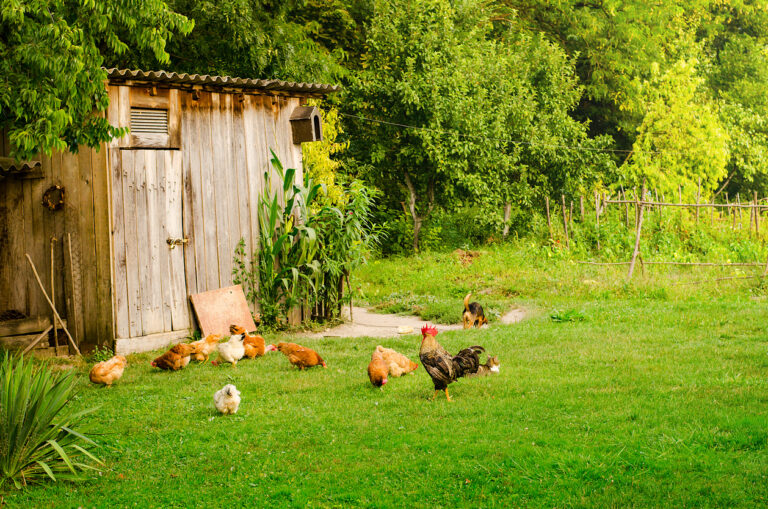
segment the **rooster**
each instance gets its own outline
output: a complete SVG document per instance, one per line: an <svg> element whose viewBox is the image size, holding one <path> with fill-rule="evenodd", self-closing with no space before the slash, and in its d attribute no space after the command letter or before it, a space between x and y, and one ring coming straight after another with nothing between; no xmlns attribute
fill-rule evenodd
<svg viewBox="0 0 768 509"><path fill-rule="evenodd" d="M486 350L481 346L472 346L462 350L455 356L450 355L436 340L437 328L427 325L421 328L423 337L421 344L419 356L424 368L432 379L435 389L432 399L434 399L439 391L444 391L448 401L451 401L447 386L459 378L478 371L480 364L478 354Z"/></svg>

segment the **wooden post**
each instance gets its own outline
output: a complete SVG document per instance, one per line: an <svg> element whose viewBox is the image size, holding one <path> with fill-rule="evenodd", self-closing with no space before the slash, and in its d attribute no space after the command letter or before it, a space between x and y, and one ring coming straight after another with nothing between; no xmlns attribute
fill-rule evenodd
<svg viewBox="0 0 768 509"><path fill-rule="evenodd" d="M635 199L635 225L637 225L638 213L638 208L637 203L638 199L637 188L633 186L633 195Z"/></svg>
<svg viewBox="0 0 768 509"><path fill-rule="evenodd" d="M584 204L584 196L580 195L579 199L580 203L580 221L583 222L584 220L585 213Z"/></svg>
<svg viewBox="0 0 768 509"><path fill-rule="evenodd" d="M762 276L765 277L768 275L768 259L767 257L766 262Z"/></svg>
<svg viewBox="0 0 768 509"><path fill-rule="evenodd" d="M714 217L715 206L714 208L715 200L714 194L711 201L712 206L710 210L710 227L714 226L713 225Z"/></svg>
<svg viewBox="0 0 768 509"><path fill-rule="evenodd" d="M349 273L348 271L345 275L346 279L347 289L350 298L349 305L350 318L350 322L354 323L353 312L353 305L351 287L349 277Z"/></svg>
<svg viewBox="0 0 768 509"><path fill-rule="evenodd" d="M699 178L698 181L698 188L697 193L696 202L697 206L700 202L701 192L701 178ZM698 227L699 219L699 207L696 207L695 223Z"/></svg>
<svg viewBox="0 0 768 509"><path fill-rule="evenodd" d="M75 286L75 277L73 255L71 238L71 234L67 232L67 244L66 249L62 246L64 254L65 283L66 287L65 297L67 309L68 325L77 344L81 341L81 323L78 317L78 313L81 308L81 304Z"/></svg>
<svg viewBox="0 0 768 509"><path fill-rule="evenodd" d="M561 194L562 211L564 228L565 234L566 246L568 249L570 244L569 239L568 224L565 200L564 194Z"/></svg>
<svg viewBox="0 0 768 509"><path fill-rule="evenodd" d="M546 211L547 223L550 237L550 241L554 240L553 239L553 232L550 213L550 203L548 195L545 199Z"/></svg>
<svg viewBox="0 0 768 509"><path fill-rule="evenodd" d="M665 201L663 200L659 201L659 191L655 189L653 191L654 196L656 196L656 203L662 203ZM659 221L661 221L661 211L665 208L660 205L659 204L656 208L656 212L660 213L659 214Z"/></svg>
<svg viewBox="0 0 768 509"><path fill-rule="evenodd" d="M728 193L726 192L724 193L725 197L725 201L727 206L726 211L729 215L729 217L732 211ZM732 221L731 227L733 231L734 226L736 225Z"/></svg>
<svg viewBox="0 0 768 509"><path fill-rule="evenodd" d="M636 205L638 209L638 217L636 229L636 235L633 253L632 256L627 277L627 282L631 281L635 265L639 252L640 241L643 218L643 207L642 203L639 203L636 196ZM645 196L645 183L642 189L642 195Z"/></svg>
<svg viewBox="0 0 768 509"><path fill-rule="evenodd" d="M595 190L595 205L596 223L597 251L600 251L600 234L599 236L600 228L600 202L599 193Z"/></svg>
<svg viewBox="0 0 768 509"><path fill-rule="evenodd" d="M78 355L82 355L74 341L63 321L56 310L55 306L46 293L34 264L29 254L25 254L28 262L33 272L39 286L55 317L58 321Z"/></svg>
<svg viewBox="0 0 768 509"><path fill-rule="evenodd" d="M759 239L760 235L759 226L759 222L760 212L758 206L758 195L757 191L754 191L754 195L755 217L755 230L756 238Z"/></svg>
<svg viewBox="0 0 768 509"><path fill-rule="evenodd" d="M628 230L630 226L629 211L629 204L625 202L625 221L626 227ZM627 198L625 190L623 193L623 200L627 202Z"/></svg>
<svg viewBox="0 0 768 509"><path fill-rule="evenodd" d="M51 287L51 299L54 303L56 301L55 296L55 245L56 239L53 235L50 240L50 255L51 265L50 269ZM58 358L59 352L58 336L55 318L56 317L52 315L51 323L54 325L53 329L55 353Z"/></svg>
<svg viewBox="0 0 768 509"><path fill-rule="evenodd" d="M571 227L572 229L573 221L573 208L574 204L573 200L570 201L569 216L569 224Z"/></svg>

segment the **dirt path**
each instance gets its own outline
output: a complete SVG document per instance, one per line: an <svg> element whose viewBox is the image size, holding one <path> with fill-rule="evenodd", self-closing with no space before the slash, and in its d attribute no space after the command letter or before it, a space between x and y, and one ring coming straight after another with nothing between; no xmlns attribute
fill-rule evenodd
<svg viewBox="0 0 768 509"><path fill-rule="evenodd" d="M395 337L400 335L399 331L401 327L406 329L411 328L406 334L419 333L420 329L426 322L417 316L373 313L362 307L353 307L354 322L350 322L319 332L310 332L301 334L301 336L311 338L334 337ZM508 324L519 322L527 316L523 308L515 308L505 314L501 319L501 323ZM438 331L457 330L462 328L461 324L448 325L436 324ZM345 319L349 320L348 308L346 308Z"/></svg>

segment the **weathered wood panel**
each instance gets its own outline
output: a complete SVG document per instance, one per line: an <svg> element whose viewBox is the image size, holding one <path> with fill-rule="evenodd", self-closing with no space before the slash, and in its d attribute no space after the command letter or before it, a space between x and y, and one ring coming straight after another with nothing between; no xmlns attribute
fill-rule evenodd
<svg viewBox="0 0 768 509"><path fill-rule="evenodd" d="M95 295L96 300L95 333L96 342L100 345L112 346L114 336L114 321L112 291L112 251L110 235L110 223L112 200L109 164L109 151L105 146L99 151L91 151L92 171L93 206L93 218L95 262L90 270L95 271L96 276ZM89 342L93 342L94 337L89 335Z"/></svg>
<svg viewBox="0 0 768 509"><path fill-rule="evenodd" d="M170 292L171 330L187 329L191 326L188 302L188 291L186 283L184 251L189 248L183 245L168 250L169 276L168 280ZM186 238L183 229L182 204L182 155L175 151L166 151L165 155L166 161L166 229L169 238Z"/></svg>
<svg viewBox="0 0 768 509"><path fill-rule="evenodd" d="M201 93L199 101L199 134L201 173L201 187L198 194L201 198L202 224L204 234L205 256L205 266L196 266L196 270L204 272L205 276L204 288L198 288L198 291L206 291L219 288L218 232L217 211L215 193L215 187L217 179L216 164L213 148L214 139L212 135L213 123L213 97L219 94Z"/></svg>
<svg viewBox="0 0 768 509"><path fill-rule="evenodd" d="M184 234L189 240L184 251L186 281L189 294L200 292L205 286L205 273L197 268L205 266L205 237L203 227L203 217L200 193L202 188L200 148L199 139L199 102L193 99L191 94L187 93L182 95L182 139L183 197L183 222ZM187 308L191 313L191 303Z"/></svg>
<svg viewBox="0 0 768 509"><path fill-rule="evenodd" d="M137 204L136 173L136 163L135 159L136 151L122 150L121 155L123 171L123 180L122 184L124 201L125 244L124 248L126 256L126 282L128 297L128 313L129 333L131 337L143 335L142 318L141 285L139 270L139 241L137 233ZM146 242L142 238L142 243Z"/></svg>
<svg viewBox="0 0 768 509"><path fill-rule="evenodd" d="M221 94L212 94L211 126L212 140L211 149L213 160L211 179L210 183L214 191L215 219L215 232L213 236L218 257L217 272L218 286L208 286L207 291L229 285L226 270L231 255L229 251L229 227L230 211L228 205L229 199L227 181L232 178L231 170L227 166L227 158L226 153L232 149L227 144L225 111L221 111L226 108L224 102L226 98ZM206 233L210 223L206 222Z"/></svg>
<svg viewBox="0 0 768 509"><path fill-rule="evenodd" d="M112 285L114 313L115 333L115 338L126 338L130 336L130 326L128 306L125 208L124 195L124 182L129 172L124 170L117 140L113 140L109 145L111 184L111 230L113 269ZM109 120L117 125L119 116L120 87L109 87L110 101Z"/></svg>

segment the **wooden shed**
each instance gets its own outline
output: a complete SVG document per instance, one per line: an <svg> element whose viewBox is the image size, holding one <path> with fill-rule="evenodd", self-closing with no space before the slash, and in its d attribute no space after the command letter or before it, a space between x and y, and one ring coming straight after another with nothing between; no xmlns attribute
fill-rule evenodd
<svg viewBox="0 0 768 509"><path fill-rule="evenodd" d="M307 133L307 123L296 122L296 117L315 119L304 105L306 99L338 91L338 86L265 80L109 69L107 86L111 101L106 116L112 125L130 127L130 134L94 150L84 147L77 153L58 153L22 163L9 159L8 140L0 138L0 344L24 344L51 324L51 311L24 255L28 252L66 325L80 344L114 346L119 354L160 348L191 333L195 326L188 295L231 285L234 249L242 237L250 253L258 239L257 207L265 172L271 171L270 148L286 166L297 168L297 180L302 179L302 157L300 141L321 139L321 132Z"/></svg>

